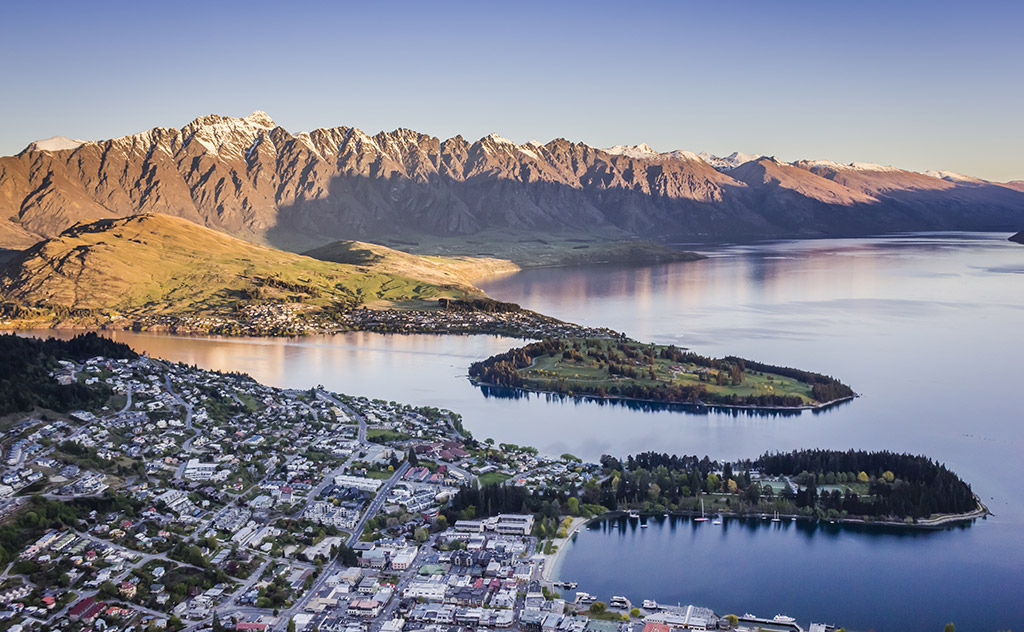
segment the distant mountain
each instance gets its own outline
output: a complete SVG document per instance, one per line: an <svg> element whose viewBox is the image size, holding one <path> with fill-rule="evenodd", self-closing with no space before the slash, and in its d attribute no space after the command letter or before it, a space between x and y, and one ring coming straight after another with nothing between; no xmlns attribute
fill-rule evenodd
<svg viewBox="0 0 1024 632"><path fill-rule="evenodd" d="M1020 231L1009 238L1010 241L1021 244L1024 244L1024 231Z"/></svg>
<svg viewBox="0 0 1024 632"><path fill-rule="evenodd" d="M338 127L293 134L275 124L264 112L241 118L206 115L179 129L158 127L138 134L99 142L54 138L33 143L17 156L0 157L0 248L22 248L85 220L155 213L174 215L241 238L299 251L339 240L393 240L416 242L423 237L460 238L485 232L571 237L600 235L602 239L727 240L775 237L813 237L940 229L1008 230L1024 222L1024 185L994 183L952 174L925 174L871 164L844 165L825 161L779 162L773 158L735 153L725 159L686 151L659 153L644 144L601 149L564 140L519 144L493 134L471 143L459 136L445 140L405 129L370 136L355 128Z"/></svg>
<svg viewBox="0 0 1024 632"><path fill-rule="evenodd" d="M388 305L397 302L407 303L442 297L480 297L484 294L469 284L465 275L443 275L444 260L427 262L402 252L384 269L371 260L341 264L327 262L246 242L176 217L154 214L99 221L75 226L20 253L0 270L0 311L10 318L26 312L56 318L90 319L97 324L132 319L136 317L230 315L242 306L271 303L292 303L314 311L323 308ZM381 257L391 256L386 248L374 247Z"/></svg>

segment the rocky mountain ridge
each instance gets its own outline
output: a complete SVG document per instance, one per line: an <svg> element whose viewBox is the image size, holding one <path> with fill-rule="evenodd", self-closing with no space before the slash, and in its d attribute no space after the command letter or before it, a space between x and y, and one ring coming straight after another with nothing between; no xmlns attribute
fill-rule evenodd
<svg viewBox="0 0 1024 632"><path fill-rule="evenodd" d="M902 230L1001 230L1024 222L1024 187L945 174L928 175L890 167L820 161L781 162L769 157L735 154L724 159L685 151L659 153L644 144L603 149L561 139L519 144L494 134L473 142L458 136L445 140L403 128L371 136L348 126L291 134L259 110L241 119L216 115L200 117L180 129L161 127L104 142L54 138L34 143L16 156L0 157L0 248L22 248L83 221L148 213L166 213L249 240L298 251L341 239L378 240L385 237L414 241L423 236L466 236L493 230L565 235L598 234L611 239L647 238L690 241L871 234Z"/></svg>

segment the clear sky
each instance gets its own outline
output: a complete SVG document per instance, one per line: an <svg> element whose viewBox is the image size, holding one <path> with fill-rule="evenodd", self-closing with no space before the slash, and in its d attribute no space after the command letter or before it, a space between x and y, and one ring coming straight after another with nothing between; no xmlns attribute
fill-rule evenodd
<svg viewBox="0 0 1024 632"><path fill-rule="evenodd" d="M0 155L16 154L32 140L57 135L86 139L110 138L158 126L182 126L197 116L212 113L241 116L260 108L291 132L348 124L370 133L404 127L446 138L459 133L472 140L494 131L519 142L561 137L602 147L646 142L659 151L682 149L727 154L735 150L795 159L879 162L916 170L945 169L997 180L1024 179L1024 4L1013 2L821 1L695 2L369 2L65 2L6 2L0 13L0 65L4 89L0 98Z"/></svg>

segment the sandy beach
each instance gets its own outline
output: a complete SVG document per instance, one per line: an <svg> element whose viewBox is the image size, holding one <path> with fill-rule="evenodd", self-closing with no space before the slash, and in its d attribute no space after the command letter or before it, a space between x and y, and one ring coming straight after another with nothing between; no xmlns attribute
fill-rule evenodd
<svg viewBox="0 0 1024 632"><path fill-rule="evenodd" d="M565 538L554 539L553 543L557 548L553 554L545 555L545 559L543 568L541 578L544 583L551 583L555 571L560 563L566 545L581 527L588 523L590 519L578 517L574 518Z"/></svg>

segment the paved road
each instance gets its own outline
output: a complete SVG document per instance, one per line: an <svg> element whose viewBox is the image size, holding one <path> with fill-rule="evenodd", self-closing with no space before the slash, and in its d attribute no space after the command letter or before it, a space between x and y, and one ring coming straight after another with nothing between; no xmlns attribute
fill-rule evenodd
<svg viewBox="0 0 1024 632"><path fill-rule="evenodd" d="M353 530L352 534L347 543L349 547L358 542L368 520L376 515L383 505L391 489L404 475L410 468L409 462L404 462L378 491L376 496L367 508ZM336 560L325 565L309 590L287 610L281 612L281 619L275 627L275 632L286 628L288 619L302 612L311 599L324 585L326 581L340 566Z"/></svg>
<svg viewBox="0 0 1024 632"><path fill-rule="evenodd" d="M332 403L358 422L359 426L358 439L359 443L367 443L367 423L364 417L337 399L328 392L321 390L317 390L317 397L322 400Z"/></svg>

